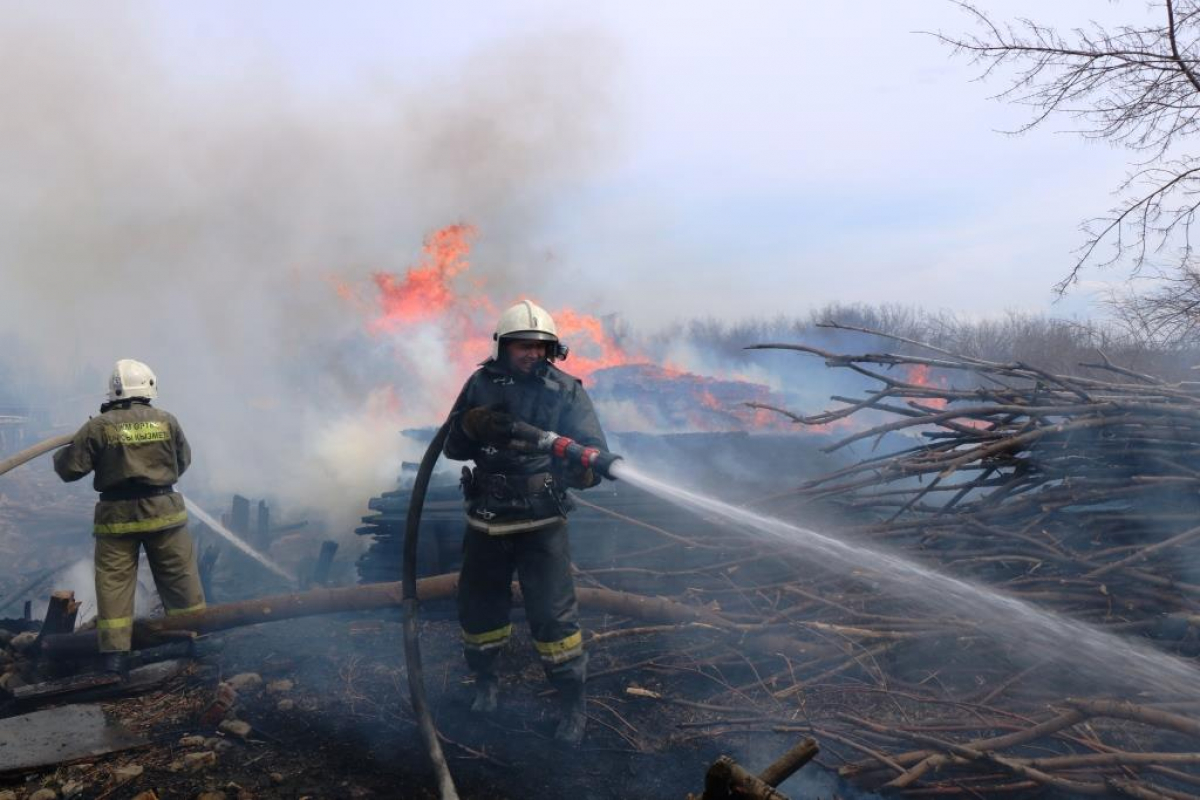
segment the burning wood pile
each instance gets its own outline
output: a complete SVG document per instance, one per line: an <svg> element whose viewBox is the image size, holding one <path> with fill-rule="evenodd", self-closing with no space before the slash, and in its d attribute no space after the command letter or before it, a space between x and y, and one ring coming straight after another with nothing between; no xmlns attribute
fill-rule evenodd
<svg viewBox="0 0 1200 800"><path fill-rule="evenodd" d="M700 431L757 430L783 429L787 423L775 415L756 409L756 405L777 402L776 395L768 386L744 380L720 379L645 363L631 363L596 370L590 390L595 400L602 405L627 404L639 410L654 430Z"/></svg>

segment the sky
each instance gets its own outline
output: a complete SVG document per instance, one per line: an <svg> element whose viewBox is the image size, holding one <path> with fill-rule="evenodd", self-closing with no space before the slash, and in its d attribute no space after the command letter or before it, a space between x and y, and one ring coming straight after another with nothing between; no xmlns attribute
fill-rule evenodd
<svg viewBox="0 0 1200 800"><path fill-rule="evenodd" d="M556 40L573 43L575 58L552 54L553 69L578 70L584 90L570 101L597 126L579 171L556 176L550 201L530 223L527 235L570 280L561 300L588 303L642 325L693 315L729 317L798 312L829 301L905 302L982 315L1015 308L1071 315L1090 314L1088 287L1056 305L1050 286L1070 268L1081 220L1105 210L1127 166L1127 153L1066 134L1070 121L1020 137L1002 135L1028 119L1028 111L990 99L1004 84L973 82L978 70L921 31L971 31L971 18L945 0L903 3L754 2L737 9L725 3L467 3L429 4L213 3L170 6L170 15L153 23L188 72L223 75L239 64L255 64L304 96L355 91L370 85L414 86L442 81L493 47L524 43L537 55ZM1143 4L1077 0L1052 4L1005 0L986 4L997 19L1031 17L1065 26L1144 17Z"/></svg>
<svg viewBox="0 0 1200 800"><path fill-rule="evenodd" d="M499 308L520 297L619 319L646 335L682 320L799 316L828 303L906 303L978 316L1015 310L1083 317L1096 311L1086 290L1055 304L1052 287L1070 268L1080 220L1103 211L1127 167L1127 153L1065 133L1071 121L1018 137L1002 134L1026 121L1028 111L989 98L1004 85L973 82L978 70L921 31L966 32L973 22L949 1L560 3L113 2L38 4L0 0L0 368L68 422L94 412L106 372L117 358L138 357L159 371L165 404L185 420L211 485L254 495L264 477L302 497L367 496L396 474L396 429L434 422L463 379L442 356L456 345L453 330L438 329L389 340L371 337L361 302L375 272L405 273L431 231L464 222L479 231L459 290ZM1133 20L1147 13L1141 2L988 2L996 17L1029 16L1062 25ZM1092 272L1089 284L1120 276Z"/></svg>
<svg viewBox="0 0 1200 800"><path fill-rule="evenodd" d="M1081 220L1105 210L1128 164L1128 153L1069 134L1070 120L1016 138L1002 134L1028 119L1028 111L990 98L1004 83L974 83L978 70L921 31L971 31L971 18L947 0L876 2L754 2L736 10L724 3L375 3L257 2L64 4L31 14L26 4L9 3L10 32L25 28L82 64L100 62L107 90L121 94L130 151L111 146L97 157L135 159L138 127L168 125L173 115L205 107L257 105L279 115L281 143L307 137L295 168L301 182L305 158L322 159L322 146L360 151L358 164L337 166L337 179L350 185L382 160L419 159L428 167L429 184L389 187L413 203L427 190L440 196L420 213L395 222L394 253L415 251L415 229L465 220L481 227L481 244L505 240L496 256L554 276L547 300L582 305L650 328L675 318L798 313L831 301L903 302L981 315L1015 309L1090 314L1088 287L1057 305L1050 287L1069 270ZM288 132L290 121L315 112L366 126L421 127L421 105L454 107L478 136L507 135L533 151L508 154L512 171L481 204L472 183L494 180L490 164L472 163L471 141L406 149L401 132L392 153L379 129L355 143L352 129L325 143L312 131ZM1144 17L1143 4L1070 0L1053 4L1003 0L986 4L998 20L1028 15L1064 26ZM64 66L20 74L22 91L63 91ZM347 250L340 264L335 249L321 267L340 273L383 261L380 252ZM236 152L242 131L236 125L196 135ZM191 189L163 176L149 185L166 201ZM261 169L260 153L249 150L219 171ZM534 165L540 145L564 142L557 163ZM330 218L325 241L354 236ZM435 176L438 161L452 161L453 177ZM507 195L522 212L495 212ZM1092 272L1089 283L1121 277ZM522 114L526 103L553 111ZM470 119L472 102L482 97L477 119ZM270 127L266 113L249 126ZM323 232L309 228L306 245Z"/></svg>

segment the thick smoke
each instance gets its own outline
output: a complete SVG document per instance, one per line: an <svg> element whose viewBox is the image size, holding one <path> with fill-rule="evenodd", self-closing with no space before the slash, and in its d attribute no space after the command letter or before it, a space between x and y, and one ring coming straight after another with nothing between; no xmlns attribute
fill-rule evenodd
<svg viewBox="0 0 1200 800"><path fill-rule="evenodd" d="M266 496L352 516L399 471L402 426L432 424L443 411L420 397L423 374L393 375L386 344L363 334L363 317L335 292L337 282L361 282L374 270L401 271L418 256L423 235L452 221L469 221L488 233L478 244L473 275L502 302L544 277L537 232L558 198L613 152L610 45L599 35L577 31L501 43L467 57L456 69L419 85L371 80L349 94L303 91L263 58L231 65L212 77L170 48L156 25L153 7L8 5L0 35L0 338L5 368L23 379L25 403L52 407L52 418L71 428L96 411L107 369L116 358L141 358L159 371L162 406L180 417L196 451L196 468L183 488ZM429 345L426 360L430 376L445 370L440 346ZM422 352L420 336L405 346Z"/></svg>

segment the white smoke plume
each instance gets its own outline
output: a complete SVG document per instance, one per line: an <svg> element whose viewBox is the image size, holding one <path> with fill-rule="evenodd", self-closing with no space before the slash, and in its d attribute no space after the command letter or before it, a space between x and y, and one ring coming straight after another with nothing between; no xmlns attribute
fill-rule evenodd
<svg viewBox="0 0 1200 800"><path fill-rule="evenodd" d="M53 406L56 421L77 425L100 404L105 372L117 358L137 357L158 370L162 388L160 405L178 415L195 449L195 473L185 478L185 489L271 497L352 517L399 472L402 426L435 424L446 409L422 387L462 382L442 360L443 348L414 335L402 376L383 343L363 333L363 316L336 293L335 282L364 282L373 270L402 271L417 258L424 235L448 223L467 220L483 231L473 262L479 291L503 302L545 279L537 233L560 191L583 179L613 152L612 95L613 49L601 34L559 30L542 37L503 42L469 56L453 70L415 85L398 76L366 81L352 94L304 92L265 56L230 65L215 76L187 68L188 59L165 46L152 4L5 4L0 39L0 330L5 367L25 378L28 403Z"/></svg>

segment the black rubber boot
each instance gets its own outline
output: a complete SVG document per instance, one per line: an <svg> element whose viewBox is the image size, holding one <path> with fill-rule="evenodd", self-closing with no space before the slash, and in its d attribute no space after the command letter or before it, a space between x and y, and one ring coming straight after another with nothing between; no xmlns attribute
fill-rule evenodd
<svg viewBox="0 0 1200 800"><path fill-rule="evenodd" d="M479 714L491 714L496 712L498 708L498 682L494 676L477 676L475 686L475 696L471 706L471 712Z"/></svg>
<svg viewBox="0 0 1200 800"><path fill-rule="evenodd" d="M560 700L561 716L554 735L556 740L570 746L578 746L584 738L587 723L586 706L586 698L582 686L578 686L563 691Z"/></svg>
<svg viewBox="0 0 1200 800"><path fill-rule="evenodd" d="M127 679L129 670L128 653L121 651L115 652L107 652L102 654L101 665L102 670L106 673L116 675L123 681Z"/></svg>

